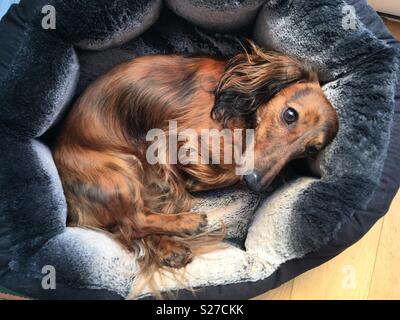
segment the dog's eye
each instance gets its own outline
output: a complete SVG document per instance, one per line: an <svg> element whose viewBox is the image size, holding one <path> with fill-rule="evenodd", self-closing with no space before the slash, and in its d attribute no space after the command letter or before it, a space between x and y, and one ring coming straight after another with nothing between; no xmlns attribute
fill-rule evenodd
<svg viewBox="0 0 400 320"><path fill-rule="evenodd" d="M311 146L306 149L306 154L309 155L315 155L319 152L319 148L318 148L315 146Z"/></svg>
<svg viewBox="0 0 400 320"><path fill-rule="evenodd" d="M298 120L298 114L296 110L292 108L288 107L283 113L282 117L285 123L288 125L292 124Z"/></svg>

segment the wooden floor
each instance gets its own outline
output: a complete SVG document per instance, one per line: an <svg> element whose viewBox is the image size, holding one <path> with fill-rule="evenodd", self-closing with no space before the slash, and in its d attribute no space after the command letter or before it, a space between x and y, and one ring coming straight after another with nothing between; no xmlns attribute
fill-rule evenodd
<svg viewBox="0 0 400 320"><path fill-rule="evenodd" d="M310 299L400 299L400 191L393 202L387 215L382 219L357 243L332 260L300 276L276 289L256 298L261 300L278 299L287 300ZM386 21L393 35L400 40L400 23Z"/></svg>

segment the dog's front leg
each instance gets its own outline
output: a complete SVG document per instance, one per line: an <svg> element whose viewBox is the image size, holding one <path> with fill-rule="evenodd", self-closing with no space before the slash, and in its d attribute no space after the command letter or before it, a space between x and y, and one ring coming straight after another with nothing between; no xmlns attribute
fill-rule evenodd
<svg viewBox="0 0 400 320"><path fill-rule="evenodd" d="M198 234L203 232L207 225L207 217L205 214L189 213L170 214L166 214L147 212L138 215L137 223L139 231L145 235L158 234L163 234L177 236L189 236Z"/></svg>

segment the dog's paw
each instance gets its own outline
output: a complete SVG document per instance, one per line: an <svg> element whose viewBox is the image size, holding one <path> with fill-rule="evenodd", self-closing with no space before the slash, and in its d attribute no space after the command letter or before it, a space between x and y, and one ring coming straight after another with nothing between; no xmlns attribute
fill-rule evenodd
<svg viewBox="0 0 400 320"><path fill-rule="evenodd" d="M193 257L191 250L186 246L180 243L176 242L172 242L167 246L162 248L160 254L161 262L163 266L174 268L181 268L185 266L192 261Z"/></svg>
<svg viewBox="0 0 400 320"><path fill-rule="evenodd" d="M197 233L200 233L205 232L208 225L208 219L206 214L197 214L199 217L199 224L198 228Z"/></svg>
<svg viewBox="0 0 400 320"><path fill-rule="evenodd" d="M184 235L196 235L204 232L205 231L208 224L207 215L205 214L192 213L188 213L186 214L182 214L180 219L178 223L179 225L178 227Z"/></svg>

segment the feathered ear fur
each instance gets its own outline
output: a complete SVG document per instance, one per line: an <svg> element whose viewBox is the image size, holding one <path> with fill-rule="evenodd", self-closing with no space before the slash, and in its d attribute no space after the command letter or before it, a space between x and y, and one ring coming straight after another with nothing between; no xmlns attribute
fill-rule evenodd
<svg viewBox="0 0 400 320"><path fill-rule="evenodd" d="M257 109L273 97L276 93L292 84L303 81L318 81L317 73L311 69L308 65L303 64L288 56L277 52L265 52L254 43L249 41L251 52L245 52L237 55L228 61L223 76L220 81L215 93L215 103L211 112L212 118L222 122L226 126L229 120L235 118L244 118L246 121L251 122L254 114Z"/></svg>

